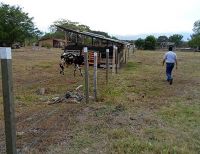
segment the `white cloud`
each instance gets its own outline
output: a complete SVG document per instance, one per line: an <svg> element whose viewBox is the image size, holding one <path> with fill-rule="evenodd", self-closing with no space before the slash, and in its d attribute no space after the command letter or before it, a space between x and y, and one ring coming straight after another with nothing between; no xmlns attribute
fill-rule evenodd
<svg viewBox="0 0 200 154"><path fill-rule="evenodd" d="M178 32L187 31L191 32L195 21L200 19L199 13L200 7L200 0L122 0L81 0L66 0L48 1L36 0L32 1L24 0L2 0L2 2L10 4L17 4L24 8L23 10L29 13L31 17L34 17L34 21L38 27L42 30L48 30L49 25L55 21L62 18L71 20L79 22L86 25L90 26L91 29L104 31L113 34L118 34L122 35L129 34L151 33L160 32Z"/></svg>

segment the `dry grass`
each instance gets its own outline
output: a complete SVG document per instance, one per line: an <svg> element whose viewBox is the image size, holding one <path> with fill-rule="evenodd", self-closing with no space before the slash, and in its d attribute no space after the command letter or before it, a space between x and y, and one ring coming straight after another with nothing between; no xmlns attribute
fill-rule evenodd
<svg viewBox="0 0 200 154"><path fill-rule="evenodd" d="M78 75L74 78L72 67L67 68L65 76L59 75L58 64L59 56L62 51L56 50L49 50L33 51L30 49L16 50L13 54L13 69L17 127L17 147L25 153L123 153L200 153L200 147L200 66L200 53L177 52L179 60L179 66L178 70L174 70L174 81L173 85L169 85L165 80L165 69L161 66L161 62L164 52L158 51L138 51L134 54L130 55L128 64L123 66L117 75L109 75L109 85L105 85L105 70L98 69L98 102L91 102L88 104L62 104L48 105L45 103L53 97L64 94L66 90L71 90L81 84L84 84L84 79ZM48 92L44 95L37 95L36 90L44 86ZM0 105L0 115L1 121L0 129L3 130L3 125L2 102ZM0 146L5 148L3 132L1 130L0 142ZM92 66L90 69L90 94L92 94L92 70Z"/></svg>

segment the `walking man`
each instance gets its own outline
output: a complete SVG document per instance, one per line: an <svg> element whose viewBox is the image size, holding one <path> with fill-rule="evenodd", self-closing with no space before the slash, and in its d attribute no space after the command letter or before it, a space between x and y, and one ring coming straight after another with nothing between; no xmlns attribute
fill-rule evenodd
<svg viewBox="0 0 200 154"><path fill-rule="evenodd" d="M175 64L176 66L176 70L177 68L177 58L176 53L171 49L173 49L171 45L169 48L169 51L165 53L164 57L163 58L163 67L165 62L166 64L166 74L167 80L171 86L172 82L173 83L172 71L174 67Z"/></svg>

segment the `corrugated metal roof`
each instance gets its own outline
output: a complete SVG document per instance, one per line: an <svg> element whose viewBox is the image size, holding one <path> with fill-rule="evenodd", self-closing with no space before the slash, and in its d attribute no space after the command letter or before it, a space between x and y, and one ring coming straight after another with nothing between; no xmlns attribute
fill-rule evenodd
<svg viewBox="0 0 200 154"><path fill-rule="evenodd" d="M125 45L129 43L122 41L109 38L106 37L102 35L96 34L89 32L81 32L67 28L65 28L61 26L56 25L57 27L63 30L63 31L70 32L83 35L88 36L90 37L99 39L108 41L121 44Z"/></svg>

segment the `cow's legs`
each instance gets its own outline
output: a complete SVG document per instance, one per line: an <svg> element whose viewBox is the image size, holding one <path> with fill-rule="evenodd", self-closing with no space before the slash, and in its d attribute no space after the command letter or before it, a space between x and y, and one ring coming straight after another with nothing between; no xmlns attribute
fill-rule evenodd
<svg viewBox="0 0 200 154"><path fill-rule="evenodd" d="M80 71L81 76L83 76L81 69L82 68L78 66L80 65L76 64L74 68L74 76L75 78L75 73L77 69Z"/></svg>
<svg viewBox="0 0 200 154"><path fill-rule="evenodd" d="M75 78L75 74L77 67L75 63L74 68L74 76Z"/></svg>
<svg viewBox="0 0 200 154"><path fill-rule="evenodd" d="M77 67L79 70L82 77L83 75L81 70L81 66L80 68L78 64Z"/></svg>
<svg viewBox="0 0 200 154"><path fill-rule="evenodd" d="M60 62L60 74L63 74L64 76L64 67Z"/></svg>

